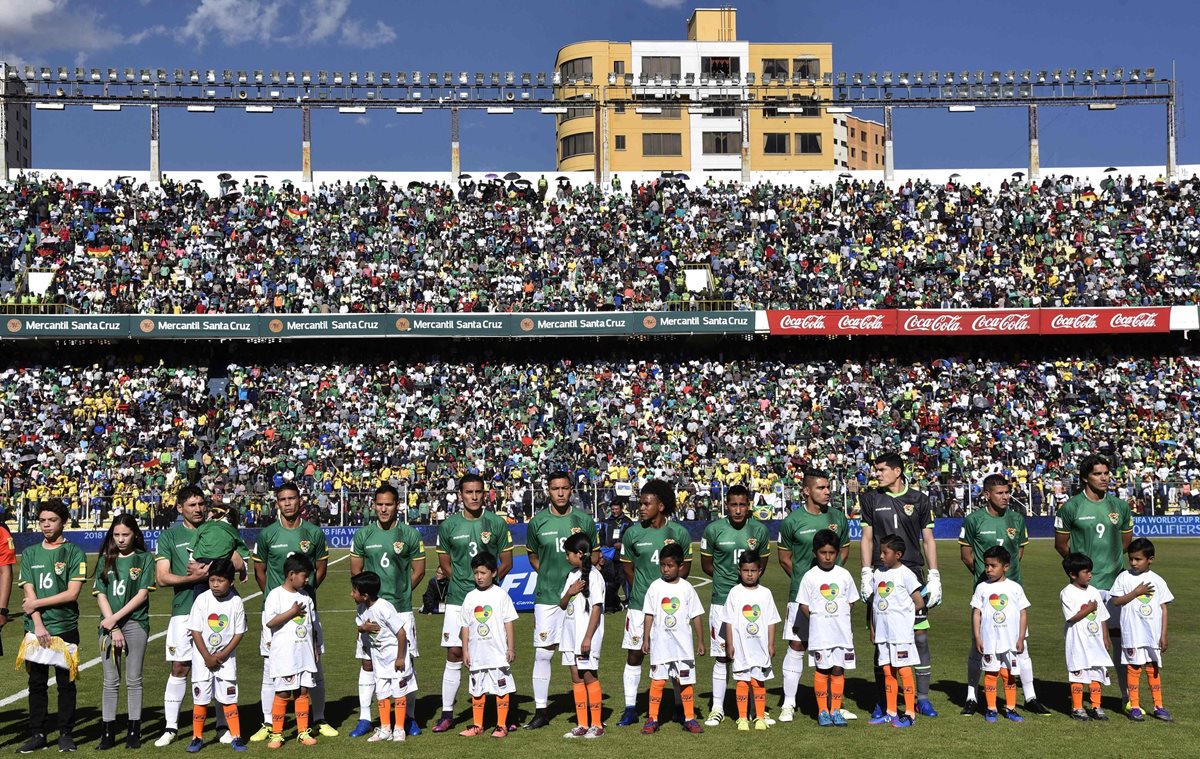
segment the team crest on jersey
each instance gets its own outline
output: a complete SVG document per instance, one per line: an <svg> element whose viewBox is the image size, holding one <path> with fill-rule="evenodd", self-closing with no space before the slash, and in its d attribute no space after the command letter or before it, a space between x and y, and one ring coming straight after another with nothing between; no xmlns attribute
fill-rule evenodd
<svg viewBox="0 0 1200 759"><path fill-rule="evenodd" d="M56 562L54 565L54 571L56 575L60 575L64 574L66 565L65 562Z"/></svg>
<svg viewBox="0 0 1200 759"><path fill-rule="evenodd" d="M310 549L312 544L309 540L300 540L299 545L301 552L307 553Z"/></svg>
<svg viewBox="0 0 1200 759"><path fill-rule="evenodd" d="M838 529L836 523L832 523L828 525L828 529L831 531L836 533Z"/></svg>
<svg viewBox="0 0 1200 759"><path fill-rule="evenodd" d="M445 642L449 641L450 636L448 632L443 632L442 636L443 640L443 642Z"/></svg>
<svg viewBox="0 0 1200 759"><path fill-rule="evenodd" d="M176 651L176 647L172 646L168 646L168 651L169 655L175 655Z"/></svg>
<svg viewBox="0 0 1200 759"><path fill-rule="evenodd" d="M1109 520L1113 525L1117 525L1119 520L1119 513L1111 512L1107 515Z"/></svg>
<svg viewBox="0 0 1200 759"><path fill-rule="evenodd" d="M140 577L141 571L141 567L129 567L129 578L136 581Z"/></svg>
<svg viewBox="0 0 1200 759"><path fill-rule="evenodd" d="M663 542L664 547L666 545L674 544L675 540L671 538L665 538Z"/></svg>
<svg viewBox="0 0 1200 759"><path fill-rule="evenodd" d="M752 550L756 548L758 540L752 537L747 539L748 548Z"/></svg>
<svg viewBox="0 0 1200 759"><path fill-rule="evenodd" d="M395 554L401 554L405 546L405 541L397 541L393 543L393 547Z"/></svg>
<svg viewBox="0 0 1200 759"><path fill-rule="evenodd" d="M492 535L491 531L482 531L480 535L482 542L486 543L490 542Z"/></svg>
<svg viewBox="0 0 1200 759"><path fill-rule="evenodd" d="M539 633L539 636L542 641L546 640L548 636L548 633L543 631Z"/></svg>
<svg viewBox="0 0 1200 759"><path fill-rule="evenodd" d="M912 516L914 512L915 505L910 503L904 503L903 506L903 510L906 516Z"/></svg>
<svg viewBox="0 0 1200 759"><path fill-rule="evenodd" d="M581 528L576 526L571 528L571 534L577 534L581 532Z"/></svg>
<svg viewBox="0 0 1200 759"><path fill-rule="evenodd" d="M1007 536L1011 539L1016 537L1017 529L1010 527L1006 529Z"/></svg>

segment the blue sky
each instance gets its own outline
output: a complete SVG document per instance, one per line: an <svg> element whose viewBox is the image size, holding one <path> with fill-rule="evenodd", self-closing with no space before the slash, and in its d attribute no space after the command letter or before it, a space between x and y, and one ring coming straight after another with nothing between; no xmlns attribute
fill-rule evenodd
<svg viewBox="0 0 1200 759"><path fill-rule="evenodd" d="M363 0L0 0L0 59L15 63L54 66L293 70L550 71L559 46L579 40L683 39L691 8L716 5L669 0L476 2L394 2ZM1126 0L1094 0L1085 7L1070 3L927 1L900 5L869 0L853 4L758 0L738 3L738 38L758 42L808 41L833 43L835 71L1155 68L1169 74L1174 59L1181 88L1179 163L1200 162L1198 140L1188 136L1188 84L1200 67L1193 37L1200 18L1200 6L1190 3L1137 3ZM162 116L162 160L164 171L227 169L297 170L300 158L299 112L192 114L170 110ZM314 111L313 167L319 170L440 170L449 169L449 115L430 110L418 117L379 111L364 117ZM896 168L1023 166L1026 160L1024 109L983 109L970 115L940 110L896 112ZM1162 164L1165 160L1165 112L1155 105L1095 114L1082 109L1041 109L1041 158L1043 166ZM137 169L148 167L148 116L145 108L110 114L75 109L34 113L34 164L39 167ZM553 169L553 117L535 113L498 116L465 112L462 121L463 169Z"/></svg>

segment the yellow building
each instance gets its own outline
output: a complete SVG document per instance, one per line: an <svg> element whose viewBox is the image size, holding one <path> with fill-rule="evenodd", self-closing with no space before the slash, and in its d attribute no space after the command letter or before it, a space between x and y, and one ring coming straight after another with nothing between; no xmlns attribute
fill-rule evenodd
<svg viewBox="0 0 1200 759"><path fill-rule="evenodd" d="M580 101L580 107L559 112L556 133L557 166L560 171L588 171L596 168L598 150L603 173L637 171L731 172L834 169L844 164L834 159L834 118L813 104L814 97L828 97L833 60L830 43L756 43L736 40L736 9L696 9L689 20L686 41L579 42L562 47L555 62L556 96Z"/></svg>

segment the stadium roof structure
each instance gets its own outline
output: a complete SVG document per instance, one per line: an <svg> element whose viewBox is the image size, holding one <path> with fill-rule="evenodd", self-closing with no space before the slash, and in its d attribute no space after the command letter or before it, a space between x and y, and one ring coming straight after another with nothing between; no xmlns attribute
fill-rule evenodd
<svg viewBox="0 0 1200 759"><path fill-rule="evenodd" d="M150 113L151 175L160 176L158 155L159 109L173 107L199 113L238 108L250 113L269 113L277 109L297 109L302 116L302 163L304 180L311 181L311 109L333 109L353 115L386 108L400 114L419 114L427 110L451 110L451 173L458 176L458 114L461 109L479 109L496 116L534 110L551 115L592 107L599 141L605 140L608 110L645 104L646 99L705 107L739 108L745 130L746 114L753 109L778 108L783 97L804 108L820 107L829 114L850 113L859 108L884 110L885 180L894 175L892 118L894 109L943 109L953 113L986 108L1025 107L1028 113L1029 178L1039 176L1038 109L1042 107L1083 107L1097 111L1137 105L1166 106L1166 176L1176 173L1176 90L1174 77L1160 77L1155 68L866 72L826 72L818 78L756 78L753 72L727 77L687 74L678 79L630 73L564 78L561 72L312 71L50 67L15 66L0 62L0 134L6 145L13 131L6 128L7 104L46 110L87 107L97 111L116 111L126 107L147 107ZM606 182L608 171L600 151L596 151L595 181ZM5 151L0 149L0 178L9 176ZM743 156L742 180L749 181L749 161Z"/></svg>

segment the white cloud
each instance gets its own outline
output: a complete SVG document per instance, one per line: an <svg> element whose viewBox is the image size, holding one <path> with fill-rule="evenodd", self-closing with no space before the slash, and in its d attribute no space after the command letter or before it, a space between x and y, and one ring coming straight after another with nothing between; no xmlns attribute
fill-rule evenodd
<svg viewBox="0 0 1200 759"><path fill-rule="evenodd" d="M366 126L370 124L371 120L368 116L360 115L355 119L355 123L361 126Z"/></svg>
<svg viewBox="0 0 1200 759"><path fill-rule="evenodd" d="M644 0L646 4L657 9L676 9L682 7L684 4L684 0Z"/></svg>
<svg viewBox="0 0 1200 759"><path fill-rule="evenodd" d="M394 41L397 35L393 29L382 21L368 22L348 17L352 0L200 0L199 4L188 16L185 25L175 32L178 39L195 41L201 47L213 38L228 46L253 43L266 45L277 43L300 46L308 44L334 41L361 47L374 47Z"/></svg>
<svg viewBox="0 0 1200 759"><path fill-rule="evenodd" d="M88 51L104 50L122 43L125 39L119 30L107 23L103 15L92 10L77 8L71 0L23 0L0 2L0 37L18 50L32 52L63 50Z"/></svg>

